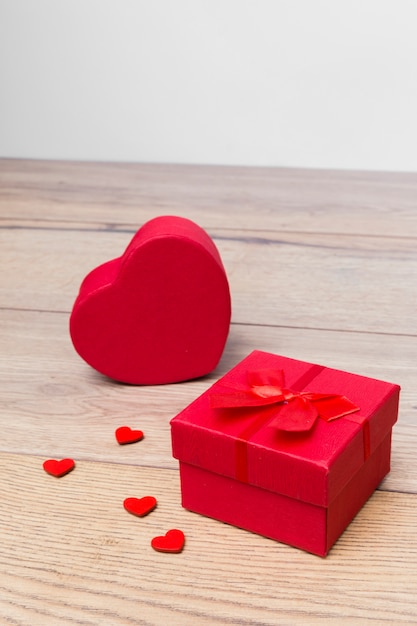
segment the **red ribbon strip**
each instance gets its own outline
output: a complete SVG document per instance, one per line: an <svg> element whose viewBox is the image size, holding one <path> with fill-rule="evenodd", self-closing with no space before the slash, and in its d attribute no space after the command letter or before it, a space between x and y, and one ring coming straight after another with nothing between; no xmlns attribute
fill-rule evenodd
<svg viewBox="0 0 417 626"><path fill-rule="evenodd" d="M236 408L253 407L258 409L276 406L276 413L271 417L271 411L266 412L265 416L261 413L240 434L236 441L236 479L244 483L248 482L247 442L266 422L280 430L291 432L307 432L311 430L314 424L319 417L326 421L334 420L360 410L357 406L344 396L333 394L323 394L305 391L297 391L286 388L284 370L263 369L247 372L247 386L226 387L224 392L210 394L210 404L213 409L218 408L231 409ZM297 386L302 387L310 382L323 368L319 366L312 366L310 370L297 382ZM364 429L364 442L365 460L369 454L366 433Z"/></svg>
<svg viewBox="0 0 417 626"><path fill-rule="evenodd" d="M270 421L270 425L288 432L305 432L311 429L319 417L326 421L331 421L360 410L354 403L344 396L335 394L325 394L306 391L295 391L285 387L285 376L283 370L264 369L260 370L247 372L248 385L240 387L230 387L226 392L210 394L210 404L212 408L260 407L274 405L279 405L276 416Z"/></svg>

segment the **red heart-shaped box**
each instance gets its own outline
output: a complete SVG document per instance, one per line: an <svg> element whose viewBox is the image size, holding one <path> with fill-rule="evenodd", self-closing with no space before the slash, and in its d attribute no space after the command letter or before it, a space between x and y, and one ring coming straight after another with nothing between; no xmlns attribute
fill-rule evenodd
<svg viewBox="0 0 417 626"><path fill-rule="evenodd" d="M162 216L145 223L135 235L122 256L99 266L88 274L82 283L70 317L70 335L76 351L91 366L101 373L117 381L132 384L163 384L184 381L205 375L215 368L222 354L229 332L231 312L230 292L227 277L218 250L206 232L196 224L188 219L172 216Z"/></svg>

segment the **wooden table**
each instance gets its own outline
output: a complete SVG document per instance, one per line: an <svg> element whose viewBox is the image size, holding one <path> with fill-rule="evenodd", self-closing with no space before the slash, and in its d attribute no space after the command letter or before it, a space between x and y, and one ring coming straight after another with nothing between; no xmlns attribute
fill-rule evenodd
<svg viewBox="0 0 417 626"><path fill-rule="evenodd" d="M0 378L1 394L0 623L10 625L177 625L372 624L417 623L417 174L396 174L186 166L78 163L2 160L0 164ZM177 461L171 457L169 420L252 349L266 350L397 383L402 386L399 420L393 431L392 472L353 521L327 557L323 559L187 511L181 508ZM87 366L74 351L68 333L69 314L83 276L98 264L121 254L136 230L151 217L172 213L193 219L212 236L223 258L232 291L233 313L230 336L218 369L205 379L163 387L124 386L107 380ZM176 526L186 533L186 546L181 554L156 553L150 546L150 539ZM158 498L158 508L146 518L138 519L123 510L123 499L149 494ZM73 457L77 468L62 479L52 478L41 469L44 459ZM130 446L118 446L113 433L123 423L144 430L144 441Z"/></svg>

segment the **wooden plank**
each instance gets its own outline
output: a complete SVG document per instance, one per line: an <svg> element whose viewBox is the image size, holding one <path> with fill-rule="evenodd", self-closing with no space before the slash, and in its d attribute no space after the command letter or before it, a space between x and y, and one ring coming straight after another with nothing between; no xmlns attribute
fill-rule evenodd
<svg viewBox="0 0 417 626"><path fill-rule="evenodd" d="M331 620L338 624L413 623L417 620L417 555L415 539L417 520L417 495L376 492L339 540L325 560L247 532L189 512L181 508L177 471L80 461L72 473L59 480L44 474L40 457L1 454L2 504L0 511L0 586L0 614L5 623L38 626L68 626L75 624L112 626L173 624L178 626L243 624L271 626L277 624L320 624ZM163 534L171 527L181 528L187 537L182 554L155 553L150 546L151 537ZM158 507L147 518L137 519L122 509L124 497L140 497L145 494L155 495Z"/></svg>
<svg viewBox="0 0 417 626"><path fill-rule="evenodd" d="M373 237L334 236L306 233L269 233L261 230L256 237L243 231L226 232L220 228L210 232L219 249L230 281L234 322L405 334L416 335L415 314L417 306L417 238ZM0 285L0 307L70 311L82 280L87 273L102 262L121 255L133 235L133 231L119 232L88 229L0 229L0 266L5 269Z"/></svg>
<svg viewBox="0 0 417 626"><path fill-rule="evenodd" d="M417 389L416 337L409 337L268 327L233 325L223 357L216 371L206 378L175 385L139 387L119 384L106 379L87 366L73 349L68 332L68 314L0 310L0 373L4 426L0 440L0 451L58 457L72 456L79 459L124 463L175 469L178 463L172 458L169 420L253 349L260 349L401 384L402 388L399 421L394 430L391 473L382 484L383 489L417 493L417 466L415 462ZM118 446L114 437L115 428L124 424L144 430L145 440L133 446Z"/></svg>
<svg viewBox="0 0 417 626"><path fill-rule="evenodd" d="M415 318L417 307L417 175L272 169L153 165L72 163L0 160L0 385L1 392L0 483L0 623L32 626L170 624L181 626L302 624L417 623L417 547L415 536L417 509L416 419L417 341ZM399 420L393 431L392 471L324 560L181 509L177 460L172 459L169 420L252 349L265 350L398 383L402 386ZM158 387L135 387L111 382L89 368L73 350L68 331L69 312L83 276L99 263L120 255L138 227L153 216L167 213L187 216L202 225L216 241L229 276L233 300L233 325L219 368L205 379ZM155 554L149 540L175 526L184 529L188 540L181 555ZM123 498L149 494L158 497L158 509L142 520L123 511ZM76 470L60 480L43 472L42 460L69 456L76 460ZM131 446L118 446L113 431L124 423L144 430L145 440Z"/></svg>
<svg viewBox="0 0 417 626"><path fill-rule="evenodd" d="M258 230L295 231L331 233L347 233L409 237L417 234L417 214L415 210L415 198L417 194L417 173L389 173L232 167L32 161L1 159L0 164L0 217L27 220L39 219L83 222L125 223L137 225L159 214L173 214L191 218L205 228L248 229L253 233Z"/></svg>

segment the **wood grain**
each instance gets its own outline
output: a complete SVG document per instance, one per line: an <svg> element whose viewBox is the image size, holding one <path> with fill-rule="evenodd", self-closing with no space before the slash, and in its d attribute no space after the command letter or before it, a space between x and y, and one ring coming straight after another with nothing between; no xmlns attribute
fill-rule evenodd
<svg viewBox="0 0 417 626"><path fill-rule="evenodd" d="M73 456L82 459L123 463L138 463L153 467L177 468L177 462L172 458L169 422L180 410L204 391L218 378L255 348L288 355L312 362L320 355L320 362L367 376L400 383L402 387L399 421L395 427L392 450L393 469L380 488L417 493L417 466L414 453L417 448L416 417L416 363L417 338L397 337L394 346L390 335L375 336L362 333L327 332L263 326L232 325L225 351L218 368L206 378L179 385L136 387L115 383L101 376L86 365L74 351L68 333L68 314L22 311L0 311L0 342L9 356L8 360L0 363L0 376L4 390L2 394L2 409L8 424L0 440L0 450L60 457ZM146 439L137 446L122 448L115 443L114 430L125 423L144 431Z"/></svg>
<svg viewBox="0 0 417 626"><path fill-rule="evenodd" d="M280 169L56 162L0 160L0 496L0 624L11 625L223 625L417 623L417 463L417 245L417 174L369 173ZM402 387L399 417L393 436L391 472L352 523L325 560L189 512L181 508L177 462L171 456L169 420L252 349L265 350L398 383ZM90 369L73 350L68 331L69 314L83 276L96 265L121 254L138 227L153 216L170 213L189 217L208 230L220 250L232 289L233 321L225 351L217 370L205 378L177 385L139 387L116 384ZM149 540L176 525L186 532L186 547L180 555L154 553ZM124 497L157 496L158 508L143 520L131 516L121 507ZM59 480L47 475L41 465L46 458L74 457L76 470ZM131 446L118 446L113 431L124 424L144 430L144 440Z"/></svg>
<svg viewBox="0 0 417 626"><path fill-rule="evenodd" d="M263 624L319 624L332 619L343 624L374 620L377 614L379 623L408 623L416 616L417 553L414 535L417 522L417 496L377 492L369 501L325 560L181 509L177 471L80 461L72 473L59 480L44 474L39 457L3 454L0 458L1 475L5 478L1 514L2 536L1 566L14 565L1 578L0 613L4 619L18 619L18 624L100 624L114 626L121 624ZM186 534L186 547L180 555L156 554L150 547L151 538L179 526ZM124 497L154 495L159 502L155 511L145 518L136 518L123 510L122 504Z"/></svg>
<svg viewBox="0 0 417 626"><path fill-rule="evenodd" d="M303 233L279 235L262 231L255 237L239 229L232 234L212 229L210 233L218 247L228 274L233 298L233 321L239 323L286 325L307 328L325 328L416 335L415 313L417 306L416 292L409 286L417 284L417 248L415 239L366 237L315 235ZM0 288L0 300L12 308L70 311L81 281L91 269L123 252L135 231L123 232L48 227L33 229L28 226L17 230L7 227L0 229L0 243L3 265L7 269ZM67 263L75 249L77 253L77 263Z"/></svg>
<svg viewBox="0 0 417 626"><path fill-rule="evenodd" d="M192 218L204 228L248 229L252 234L258 230L297 231L321 233L415 236L417 229L415 202L417 187L417 173L348 172L276 168L259 168L161 164L87 163L0 159L0 194L3 218L11 218L17 226L20 220L44 220L68 222L106 223L111 226L137 225L157 215L172 214Z"/></svg>

